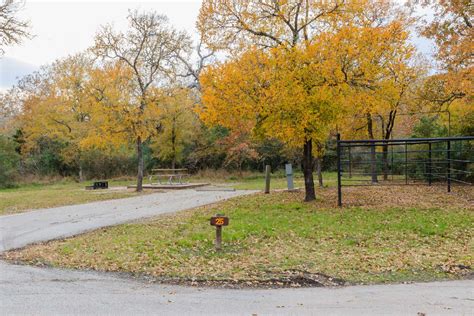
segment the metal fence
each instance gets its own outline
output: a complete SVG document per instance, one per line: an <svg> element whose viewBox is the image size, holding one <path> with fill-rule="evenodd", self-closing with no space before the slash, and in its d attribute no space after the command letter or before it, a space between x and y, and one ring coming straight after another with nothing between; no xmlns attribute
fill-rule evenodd
<svg viewBox="0 0 474 316"><path fill-rule="evenodd" d="M338 191L338 205L342 207L342 186L392 185L445 185L449 193L454 185L474 185L474 137L419 138L407 139L373 140L341 140L338 134L337 141L337 169Z"/></svg>

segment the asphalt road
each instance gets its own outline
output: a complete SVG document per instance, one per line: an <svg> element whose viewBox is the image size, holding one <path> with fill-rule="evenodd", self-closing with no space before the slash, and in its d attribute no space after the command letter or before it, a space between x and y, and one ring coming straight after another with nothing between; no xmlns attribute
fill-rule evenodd
<svg viewBox="0 0 474 316"><path fill-rule="evenodd" d="M279 314L302 315L416 315L421 312L430 315L474 315L474 300L473 295L474 281L459 281L413 284L367 286L356 286L340 288L316 288L241 290L198 288L154 284L106 273L86 272L12 265L0 262L0 313L7 315L17 314L54 315L74 314L89 315L207 315L213 314L226 315L275 315Z"/></svg>
<svg viewBox="0 0 474 316"><path fill-rule="evenodd" d="M102 227L109 226L166 213L180 211L216 202L222 200L242 195L253 193L257 191L211 191L177 190L162 193L158 193L129 198L97 202L38 210L12 215L0 216L0 252L11 249L20 248L28 244L71 236Z"/></svg>
<svg viewBox="0 0 474 316"><path fill-rule="evenodd" d="M240 290L183 287L157 284L113 274L45 268L9 264L0 261L0 315L151 315L179 315L209 314L232 315L274 315L279 314L302 315L413 315L420 313L427 315L474 315L474 280L393 285L357 286L338 288L320 288ZM56 208L0 217L1 250L17 248L31 243L69 236L97 228L203 205L250 192L218 192L214 191L200 192L191 190L156 194L132 198Z"/></svg>

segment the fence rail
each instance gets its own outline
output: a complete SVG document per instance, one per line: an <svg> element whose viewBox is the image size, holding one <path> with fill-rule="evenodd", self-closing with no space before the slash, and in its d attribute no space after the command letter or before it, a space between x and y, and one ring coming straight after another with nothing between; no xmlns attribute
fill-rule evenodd
<svg viewBox="0 0 474 316"><path fill-rule="evenodd" d="M449 193L452 188L453 184L474 186L474 137L470 136L464 137L450 137L374 140L341 140L338 134L337 139L337 171L338 193L338 205L342 207L342 186L394 185L409 185L425 183L430 186L441 183L445 184Z"/></svg>

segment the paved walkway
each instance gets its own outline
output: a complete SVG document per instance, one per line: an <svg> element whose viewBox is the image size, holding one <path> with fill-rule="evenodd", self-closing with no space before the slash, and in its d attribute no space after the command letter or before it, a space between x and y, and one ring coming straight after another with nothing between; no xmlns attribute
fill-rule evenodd
<svg viewBox="0 0 474 316"><path fill-rule="evenodd" d="M162 193L158 193L123 199L112 200L38 210L25 213L4 216L0 216L0 252L21 247L33 243L71 236L102 227L109 226L166 213L174 212L192 208L216 202L221 200L252 193L257 191L210 191L179 190Z"/></svg>
<svg viewBox="0 0 474 316"><path fill-rule="evenodd" d="M416 315L421 312L430 315L474 315L474 281L441 282L401 285L360 286L340 288L319 288L260 290L237 290L183 287L148 283L142 280L136 280L114 274L33 267L9 264L0 261L0 315L20 314L51 315L65 314L98 315L176 314L185 315L193 314L250 315L278 314L339 315ZM199 192L191 190L148 195L139 197L56 208L0 217L0 251L17 248L31 243L69 236L105 226L117 224L140 218L187 209L252 192Z"/></svg>
<svg viewBox="0 0 474 316"><path fill-rule="evenodd" d="M473 293L474 281L441 282L401 285L358 286L339 288L272 289L268 290L240 290L195 288L153 284L105 273L73 271L11 265L0 262L0 313L5 315L18 314L53 315L75 314L88 315L197 315L219 314L224 315L275 315L279 314L306 315L416 315L420 312L428 315L473 315L474 309Z"/></svg>

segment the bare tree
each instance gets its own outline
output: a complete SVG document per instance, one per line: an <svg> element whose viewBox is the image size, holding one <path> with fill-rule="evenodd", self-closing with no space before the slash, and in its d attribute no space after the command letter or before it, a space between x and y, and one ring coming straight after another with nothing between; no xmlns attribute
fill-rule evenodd
<svg viewBox="0 0 474 316"><path fill-rule="evenodd" d="M29 32L30 25L28 21L22 21L14 16L21 10L22 6L22 2L18 1L10 0L2 0L2 2L0 5L0 56L4 55L4 51L3 47L21 43L24 38L30 38L31 36Z"/></svg>
<svg viewBox="0 0 474 316"><path fill-rule="evenodd" d="M183 74L180 74L181 77L190 78L192 81L189 86L190 88L195 89L199 92L201 91L201 88L199 80L201 73L206 66L214 61L215 57L215 50L209 49L204 47L202 39L195 48L195 52L197 56L197 59L194 63L190 61L189 56L177 56L182 63L185 69Z"/></svg>
<svg viewBox="0 0 474 316"><path fill-rule="evenodd" d="M138 160L137 191L142 191L144 166L143 153L143 143L146 139L146 133L142 133L140 125L144 125L144 114L148 101L150 87L162 85L170 78L176 75L178 65L181 61L176 57L182 55L190 48L190 40L187 34L176 30L168 24L167 16L160 15L155 12L146 12L142 13L135 10L128 13L129 29L125 32L118 32L110 25L103 26L97 34L95 40L95 44L92 50L98 57L120 61L129 67L135 82L135 98L139 119L137 123L135 137Z"/></svg>

